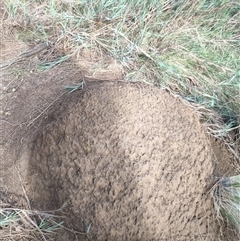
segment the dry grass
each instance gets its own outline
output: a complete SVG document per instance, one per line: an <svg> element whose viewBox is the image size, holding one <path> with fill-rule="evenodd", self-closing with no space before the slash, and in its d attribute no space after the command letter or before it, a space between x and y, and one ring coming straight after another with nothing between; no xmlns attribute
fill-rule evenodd
<svg viewBox="0 0 240 241"><path fill-rule="evenodd" d="M58 210L48 211L47 212L28 209L18 208L13 208L6 204L0 204L0 240L17 241L15 240L27 241L31 240L32 241L47 241L54 240L61 235L60 230L65 231L61 233L71 233L73 236L80 235L86 236L89 240L89 234L91 230L91 222L88 226L84 232L79 232L72 229L67 228L64 224L64 216L57 215L62 212L68 203L64 203Z"/></svg>
<svg viewBox="0 0 240 241"><path fill-rule="evenodd" d="M238 231L240 234L240 175L236 175L238 176L234 176L227 178L223 178L218 182L214 191L213 200L214 198L214 204L217 215L219 219L223 219L226 218L229 223L234 226Z"/></svg>
<svg viewBox="0 0 240 241"><path fill-rule="evenodd" d="M54 215L54 212L43 212L28 210L13 208L9 207L6 205L0 205L0 228L1 232L0 239L3 240L44 240L44 241L53 239L55 233L60 229L63 228L63 222L57 222L55 221L61 217Z"/></svg>

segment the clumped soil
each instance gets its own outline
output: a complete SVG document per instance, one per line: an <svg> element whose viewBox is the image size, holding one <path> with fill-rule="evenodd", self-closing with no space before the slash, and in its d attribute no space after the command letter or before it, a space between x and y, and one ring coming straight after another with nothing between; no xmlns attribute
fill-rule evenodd
<svg viewBox="0 0 240 241"><path fill-rule="evenodd" d="M41 209L54 209L69 200L68 213L66 224L78 231L84 231L91 225L89 236L91 240L216 240L222 236L216 221L209 191L214 181L214 156L210 143L203 130L197 117L179 99L175 98L165 91L141 84L129 84L121 82L93 82L88 84L85 90L72 93L56 105L48 117L48 123L36 134L26 150L28 154L24 153L24 160L28 159L28 170L26 176L27 183L26 187L34 207ZM80 235L79 240L87 240L85 235Z"/></svg>

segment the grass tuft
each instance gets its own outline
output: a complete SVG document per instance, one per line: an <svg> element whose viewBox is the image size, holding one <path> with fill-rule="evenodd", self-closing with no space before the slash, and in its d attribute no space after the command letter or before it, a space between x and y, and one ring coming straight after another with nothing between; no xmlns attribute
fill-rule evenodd
<svg viewBox="0 0 240 241"><path fill-rule="evenodd" d="M51 212L45 213L47 212L42 212L22 209L14 208L7 207L6 205L0 205L0 226L1 234L0 236L1 240L45 240L50 240L53 236L58 230L63 228L63 222L56 222L55 220L61 218Z"/></svg>
<svg viewBox="0 0 240 241"><path fill-rule="evenodd" d="M217 213L217 217L220 219L226 218L231 224L235 226L239 233L240 233L240 175L236 175L238 176L234 176L227 178L222 178L218 183L214 192L214 203L215 209Z"/></svg>

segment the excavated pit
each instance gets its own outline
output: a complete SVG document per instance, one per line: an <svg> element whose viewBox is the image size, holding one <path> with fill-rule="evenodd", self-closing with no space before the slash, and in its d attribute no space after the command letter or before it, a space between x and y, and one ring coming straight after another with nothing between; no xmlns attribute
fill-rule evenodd
<svg viewBox="0 0 240 241"><path fill-rule="evenodd" d="M91 223L91 228L88 235L91 240L185 240L217 240L221 235L217 222L214 218L214 212L209 190L213 182L214 162L214 156L210 144L198 119L188 107L183 104L181 100L174 97L165 91L142 84L134 84L119 82L100 82L89 84L84 90L71 93L66 99L59 103L48 117L48 121L35 136L33 141L29 146L29 156L27 176L27 190L34 207L44 209L52 209L59 208L64 202L69 201L65 224L69 227L79 231L85 231ZM88 240L85 235L79 235L78 240Z"/></svg>

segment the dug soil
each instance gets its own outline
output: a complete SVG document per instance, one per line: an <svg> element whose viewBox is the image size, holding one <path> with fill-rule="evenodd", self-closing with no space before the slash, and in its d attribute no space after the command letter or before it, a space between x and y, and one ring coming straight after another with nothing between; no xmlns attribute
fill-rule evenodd
<svg viewBox="0 0 240 241"><path fill-rule="evenodd" d="M31 69L31 62L24 70L18 65L3 70L1 74L1 129L1 170L0 187L1 201L38 210L56 210L66 202L64 224L67 229L85 233L80 234L62 231L61 235L56 235L56 240L165 240L238 240L228 229L217 221L211 195L213 185L219 176L234 174L234 170L228 162L229 154L224 147L206 135L197 116L179 99L167 92L145 84L122 81L103 81L103 79L113 80L120 79L123 70L116 63L109 61L105 71L100 71L102 82L86 78L82 89L69 93L62 86L81 82L87 71L76 61L70 60L46 72ZM1 62L15 56L12 40L3 38ZM18 45L15 50L27 47ZM31 60L38 62L40 59L36 58ZM22 69L21 73L15 71Z"/></svg>
<svg viewBox="0 0 240 241"><path fill-rule="evenodd" d="M48 116L48 120L44 128L37 133L28 148L29 152L27 179L27 188L29 195L33 198L34 206L40 209L56 209L69 199L70 203L67 222L72 228L83 231L91 224L91 231L88 236L93 240L218 240L218 226L214 218L213 209L209 192L213 182L214 162L214 156L209 142L198 120L182 102L163 91L140 84L96 82L88 85L85 91L71 94L65 100L60 102L54 111Z"/></svg>

